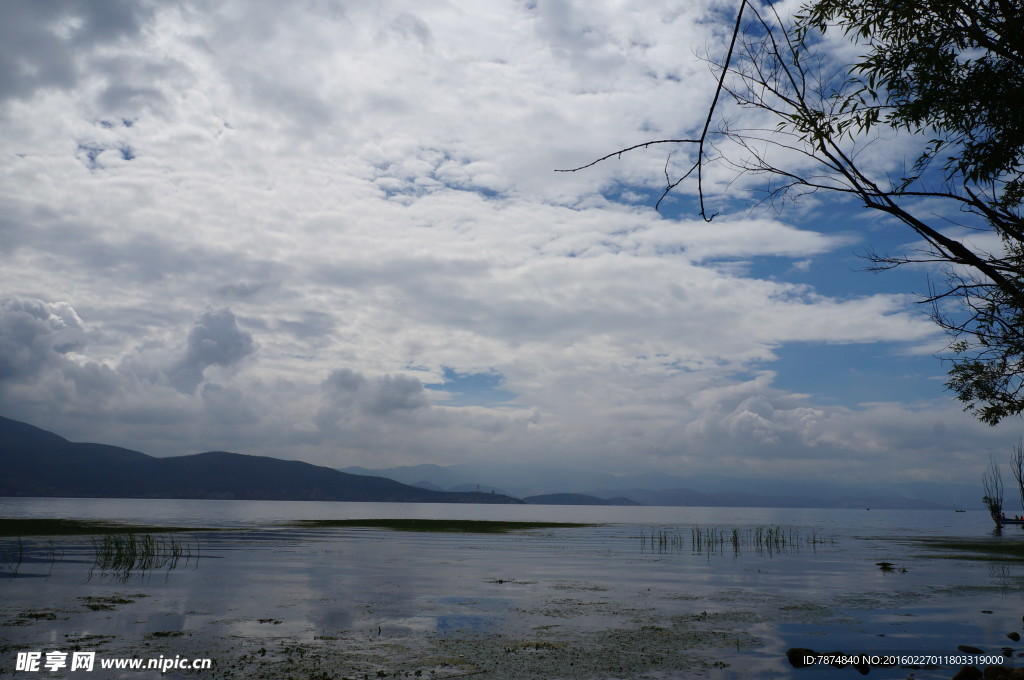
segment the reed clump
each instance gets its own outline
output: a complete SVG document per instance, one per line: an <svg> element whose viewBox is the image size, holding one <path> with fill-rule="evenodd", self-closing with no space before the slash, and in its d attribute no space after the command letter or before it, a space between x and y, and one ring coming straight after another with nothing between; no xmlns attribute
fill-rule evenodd
<svg viewBox="0 0 1024 680"><path fill-rule="evenodd" d="M146 573L161 569L174 570L183 560L186 567L193 558L192 546L169 536L160 536L152 534L133 534L106 533L100 538L92 538L94 558L93 570L98 569L103 573L113 574L125 581L136 573ZM194 557L198 563L198 552Z"/></svg>
<svg viewBox="0 0 1024 680"><path fill-rule="evenodd" d="M681 529L654 529L649 533L641 530L641 548L659 552L675 552L689 548L694 554L724 554L727 550L737 555L745 550L768 554L797 552L806 548L813 549L822 543L834 543L834 538L821 536L814 530L806 531L776 526L761 526L744 528L702 527L691 527L688 534Z"/></svg>

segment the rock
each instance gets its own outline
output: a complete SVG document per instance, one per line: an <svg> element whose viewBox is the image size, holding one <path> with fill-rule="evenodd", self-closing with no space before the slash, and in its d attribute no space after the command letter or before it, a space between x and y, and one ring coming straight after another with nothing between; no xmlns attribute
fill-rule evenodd
<svg viewBox="0 0 1024 680"><path fill-rule="evenodd" d="M984 654L984 650L973 646L965 645L959 645L958 648L959 651L968 654Z"/></svg>
<svg viewBox="0 0 1024 680"><path fill-rule="evenodd" d="M1016 668L1009 674L1009 680L1024 680L1024 668Z"/></svg>
<svg viewBox="0 0 1024 680"><path fill-rule="evenodd" d="M1007 634L1007 637L1015 642L1020 641L1021 637L1019 633L1018 633L1014 631Z"/></svg>
<svg viewBox="0 0 1024 680"><path fill-rule="evenodd" d="M786 653L787 658L792 666L795 668L803 668L812 665L805 662L803 658L810 656L814 656L817 654L813 650L805 648L790 648Z"/></svg>
<svg viewBox="0 0 1024 680"><path fill-rule="evenodd" d="M1008 680L1009 676L1013 669L1007 666L999 664L991 664L985 668L983 676L985 680Z"/></svg>
<svg viewBox="0 0 1024 680"><path fill-rule="evenodd" d="M983 672L976 667L969 665L963 665L952 679L953 680L981 680L983 677Z"/></svg>

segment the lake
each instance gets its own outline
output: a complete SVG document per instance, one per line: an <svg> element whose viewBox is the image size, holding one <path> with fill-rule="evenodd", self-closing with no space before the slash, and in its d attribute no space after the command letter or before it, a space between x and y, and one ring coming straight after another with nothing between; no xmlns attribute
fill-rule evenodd
<svg viewBox="0 0 1024 680"><path fill-rule="evenodd" d="M1022 564L942 551L918 539L969 538L996 545L1024 539L1017 526L996 536L986 512L709 508L0 498L0 517L93 519L155 525L220 528L220 532L184 532L157 536L157 546L174 546L178 557L126 570L99 559L99 537L0 539L0 676L11 676L21 653L93 651L97 660L94 672L64 668L19 673L17 677L118 678L323 678L403 677L546 678L861 678L853 666L794 668L785 655L790 648L901 657L927 667L871 667L871 678L951 678L958 668L959 645L972 645L1015 666L1024 647L1006 636L1023 630ZM424 533L362 528L297 528L286 524L297 519L401 518L579 522L598 526L536 529L502 534ZM170 665L177 659L210 659L212 668L201 672L99 669L100 660L134 656Z"/></svg>

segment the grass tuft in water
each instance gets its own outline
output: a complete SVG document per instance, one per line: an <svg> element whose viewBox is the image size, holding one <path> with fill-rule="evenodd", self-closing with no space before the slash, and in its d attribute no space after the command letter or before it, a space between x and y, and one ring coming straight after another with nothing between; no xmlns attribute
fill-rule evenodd
<svg viewBox="0 0 1024 680"><path fill-rule="evenodd" d="M25 558L25 551L24 542L20 536L16 542L6 543L0 543L0 565L4 565L4 569L9 575L13 577L17 575Z"/></svg>
<svg viewBox="0 0 1024 680"><path fill-rule="evenodd" d="M738 555L743 550L752 550L759 553L796 552L803 548L813 548L822 543L835 543L834 538L821 537L815 531L801 532L795 529L774 526L741 529L734 528L730 530L719 527L691 527L688 537L683 531L675 529L652 530L650 534L641 531L641 548L659 552L680 551L689 547L694 554L724 553L727 549Z"/></svg>
<svg viewBox="0 0 1024 680"><path fill-rule="evenodd" d="M98 569L105 574L112 574L125 581L136 573L146 573L159 569L171 570L177 568L182 559L185 567L192 558L192 550L190 546L177 540L173 536L167 537L150 534L125 534L109 533L100 538L92 538L94 557L94 570Z"/></svg>

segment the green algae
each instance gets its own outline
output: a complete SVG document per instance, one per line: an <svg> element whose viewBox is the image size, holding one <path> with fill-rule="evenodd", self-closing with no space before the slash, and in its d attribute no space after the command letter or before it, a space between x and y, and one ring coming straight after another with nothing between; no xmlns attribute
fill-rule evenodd
<svg viewBox="0 0 1024 680"><path fill-rule="evenodd" d="M933 551L916 557L1007 562L1024 562L1024 541L1014 541L978 538L923 537L902 539L901 541Z"/></svg>
<svg viewBox="0 0 1024 680"><path fill-rule="evenodd" d="M549 522L468 520L432 519L379 519L336 519L300 520L290 523L290 526L306 528L337 528L348 527L381 528L399 531L445 533L487 533L491 534L536 529L576 528L598 526L594 524Z"/></svg>
<svg viewBox="0 0 1024 680"><path fill-rule="evenodd" d="M58 518L0 518L0 537L53 536L140 533L160 533L198 531L210 531L214 530L192 527L132 525L116 523Z"/></svg>

